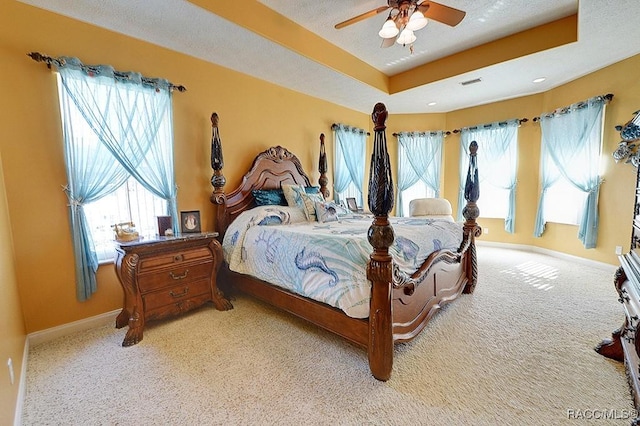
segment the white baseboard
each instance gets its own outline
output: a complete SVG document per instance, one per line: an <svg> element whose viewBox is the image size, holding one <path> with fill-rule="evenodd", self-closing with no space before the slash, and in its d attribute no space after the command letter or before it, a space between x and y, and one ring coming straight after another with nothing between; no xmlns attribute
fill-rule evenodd
<svg viewBox="0 0 640 426"><path fill-rule="evenodd" d="M121 309L118 309L113 311L54 327L28 334L27 338L29 345L34 346L38 344L50 341L59 337L62 337L71 334L75 332L87 330L105 325L111 323L115 324L115 317L120 313Z"/></svg>
<svg viewBox="0 0 640 426"><path fill-rule="evenodd" d="M22 415L26 390L26 380L29 351L29 347L77 332L87 330L105 325L111 323L115 324L115 317L120 313L121 309L113 311L58 326L28 334L26 337L24 346L22 366L19 383L18 394L15 411L14 422L14 426L21 426L22 422Z"/></svg>
<svg viewBox="0 0 640 426"><path fill-rule="evenodd" d="M485 241L477 238L476 245L480 246L496 247L508 249L526 251L544 254L570 261L580 263L606 271L614 272L618 266L607 263L584 258L544 248L533 246L499 242Z"/></svg>
<svg viewBox="0 0 640 426"><path fill-rule="evenodd" d="M14 421L14 426L22 426L22 415L26 390L26 378L27 366L29 350L29 339L26 337L23 351L22 366L20 374L20 379L18 385L18 392L15 410Z"/></svg>

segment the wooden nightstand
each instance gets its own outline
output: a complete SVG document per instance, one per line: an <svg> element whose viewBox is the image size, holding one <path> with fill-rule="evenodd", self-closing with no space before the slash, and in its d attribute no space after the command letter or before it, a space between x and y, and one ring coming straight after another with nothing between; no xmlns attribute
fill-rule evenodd
<svg viewBox="0 0 640 426"><path fill-rule="evenodd" d="M175 237L164 237L124 243L118 243L115 264L116 272L124 291L124 306L116 320L116 327L121 328L128 324L129 328L121 346L131 346L142 340L146 321L154 320L181 314L211 301L217 310L228 310L234 308L217 287L216 276L223 259L222 247L216 239L218 233L203 233L201 234L187 234Z"/></svg>

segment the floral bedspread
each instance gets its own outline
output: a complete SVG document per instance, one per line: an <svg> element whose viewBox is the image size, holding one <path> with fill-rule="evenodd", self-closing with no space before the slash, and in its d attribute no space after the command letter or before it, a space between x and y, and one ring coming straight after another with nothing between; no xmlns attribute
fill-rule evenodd
<svg viewBox="0 0 640 426"><path fill-rule="evenodd" d="M372 248L367 239L367 232L372 222L371 217L351 217L328 223L308 222L300 209L286 206L262 206L242 213L229 227L224 237L223 246L225 259L232 271L250 275L306 297L325 303L342 310L349 316L357 318L368 318L371 284L366 278L366 267ZM415 272L428 256L434 250L445 249L457 250L462 240L462 224L448 220L425 218L390 218L396 237L390 251L395 263L407 274Z"/></svg>

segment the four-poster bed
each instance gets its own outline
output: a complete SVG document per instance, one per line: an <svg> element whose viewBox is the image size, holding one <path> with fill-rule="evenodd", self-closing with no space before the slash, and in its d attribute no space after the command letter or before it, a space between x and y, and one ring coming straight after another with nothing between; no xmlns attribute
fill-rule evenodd
<svg viewBox="0 0 640 426"><path fill-rule="evenodd" d="M471 146L470 163L465 192L467 204L462 213L466 220L463 225L455 224L460 235L456 248L436 248L413 273L408 274L399 268L389 252L396 238L389 216L394 204L393 186L385 135L387 112L384 104L379 103L374 108L372 115L375 137L370 169L368 206L374 218L365 235L373 249L367 262L362 265L366 278L363 283L370 295L366 318L353 318L342 310L231 269L227 258L218 276L218 285L229 285L311 322L367 349L370 368L375 378L383 381L390 378L393 362L394 343L409 341L418 335L433 315L442 305L455 299L462 293L473 293L477 279L477 265L474 239L482 232L475 220L479 213L476 204L479 184L476 163L477 143ZM219 121L214 113L212 142L213 192L210 199L217 207L216 229L222 241L236 219L256 206L254 190L275 190L292 183L310 188L311 182L297 157L282 146L271 147L259 154L237 188L227 193L223 191L225 180L223 173L222 149L217 127ZM320 166L322 193L326 198L326 155L324 151L324 137L321 136Z"/></svg>

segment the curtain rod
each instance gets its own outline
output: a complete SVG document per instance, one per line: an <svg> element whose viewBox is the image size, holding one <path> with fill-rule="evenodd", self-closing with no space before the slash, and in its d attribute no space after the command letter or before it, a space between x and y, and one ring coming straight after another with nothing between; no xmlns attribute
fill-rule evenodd
<svg viewBox="0 0 640 426"><path fill-rule="evenodd" d="M570 111L571 107L579 108L583 107L587 105L589 100L585 100L587 101L582 101L563 108L558 108L555 112L541 115L533 118L533 121L536 122L540 121L541 118L547 118L551 117L556 114L564 114ZM601 97L605 102L609 102L613 99L614 95L610 93L609 94L601 95L595 97Z"/></svg>
<svg viewBox="0 0 640 426"><path fill-rule="evenodd" d="M31 52L27 54L27 55L37 62L42 62L46 63L48 68L51 69L52 64L58 67L64 66L65 62L64 58L54 58L47 55L42 54L38 52ZM141 79L143 84L148 86L152 86L156 87L157 85L154 81L159 79L148 78L143 76ZM172 91L176 90L180 92L185 92L187 88L181 85L175 85L169 82L168 85L169 90ZM118 71L114 71L114 75L119 78L126 79L128 74L127 72Z"/></svg>
<svg viewBox="0 0 640 426"><path fill-rule="evenodd" d="M364 129L361 129L346 125L343 125L355 130L358 130L364 133L366 133L367 136L371 136L369 132L365 132ZM331 125L331 129L334 130L342 124L334 123Z"/></svg>
<svg viewBox="0 0 640 426"><path fill-rule="evenodd" d="M417 131L415 132L408 132L411 133L423 133L427 134L427 133L433 136L437 134L437 131ZM451 131L442 131L443 135L447 136L451 134ZM397 137L401 134L397 133L393 133L392 135L395 137Z"/></svg>
<svg viewBox="0 0 640 426"><path fill-rule="evenodd" d="M475 126L465 127L464 129L475 130L479 128L490 128L494 123L490 123L492 124L487 124ZM529 122L527 118L523 118L521 119L517 119L519 125L523 123ZM456 129L452 132L456 134L460 133L463 129ZM501 121L496 123L499 125L502 124L506 124L509 122L507 121Z"/></svg>
<svg viewBox="0 0 640 426"><path fill-rule="evenodd" d="M443 131L444 136L448 136L452 134L452 133L455 134L460 133L462 129L455 129L452 131ZM484 125L467 127L467 129L475 130L481 127L483 127L487 128L491 127L491 124L486 124ZM528 120L527 118L521 118L523 119L518 119L518 123L521 124L529 121ZM498 124L507 124L507 121L500 121L502 122L498 122ZM426 132L417 132L420 133L429 133L433 134L436 133L432 131L430 132L424 131ZM400 133L393 133L393 136L398 137Z"/></svg>

